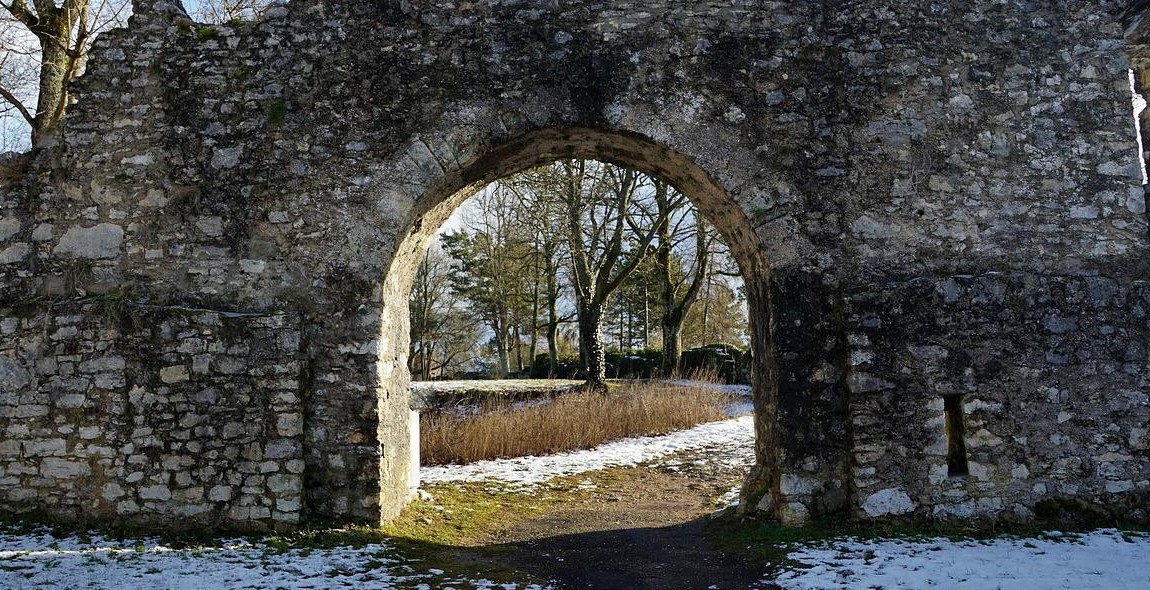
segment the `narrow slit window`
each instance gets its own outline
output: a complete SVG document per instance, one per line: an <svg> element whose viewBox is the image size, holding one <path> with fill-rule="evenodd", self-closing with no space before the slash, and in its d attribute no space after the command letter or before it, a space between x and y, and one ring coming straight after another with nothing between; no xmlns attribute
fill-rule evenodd
<svg viewBox="0 0 1150 590"><path fill-rule="evenodd" d="M948 476L962 476L968 474L967 452L965 438L965 422L961 395L944 396L944 409L946 433L948 444Z"/></svg>

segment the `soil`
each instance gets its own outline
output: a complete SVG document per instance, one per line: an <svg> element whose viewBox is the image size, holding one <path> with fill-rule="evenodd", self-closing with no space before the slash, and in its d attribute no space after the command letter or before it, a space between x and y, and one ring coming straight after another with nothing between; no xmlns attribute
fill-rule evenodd
<svg viewBox="0 0 1150 590"><path fill-rule="evenodd" d="M535 579L547 580L559 590L593 589L612 590L711 590L776 588L761 582L765 568L736 555L719 553L704 533L716 499L737 482L739 475L690 462L686 468L632 468L579 499L564 504L542 516L523 521L495 534L485 551L484 560L496 560Z"/></svg>

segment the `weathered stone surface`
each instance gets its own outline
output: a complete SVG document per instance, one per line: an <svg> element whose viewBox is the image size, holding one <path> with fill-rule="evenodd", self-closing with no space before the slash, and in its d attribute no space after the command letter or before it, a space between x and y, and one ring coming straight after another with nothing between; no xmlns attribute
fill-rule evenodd
<svg viewBox="0 0 1150 590"><path fill-rule="evenodd" d="M864 499L861 506L866 515L870 517L875 517L906 514L914 510L915 506L908 494L903 490L895 488L888 488L869 495Z"/></svg>
<svg viewBox="0 0 1150 590"><path fill-rule="evenodd" d="M262 448L264 439L274 441L275 458L263 457L260 471L290 473L298 482L303 464L299 433L285 434L280 425L297 423L301 414L296 381L280 377L300 373L299 339L285 336L298 328L298 318L235 318L205 311L190 317L183 309L144 309L72 303L50 307L24 307L16 326L6 330L0 350L0 467L15 485L0 485L0 502L10 510L46 509L147 522L157 515L186 518L185 524L222 525L233 506L256 504L274 497L285 500L273 522L269 514L265 527L297 524L303 503L288 481L275 492L268 481L246 482L242 491L234 485L251 471L247 462L235 449L241 445ZM259 375L191 375L185 367L199 350L241 350L262 368ZM14 351L39 359L31 369L14 361ZM32 388L35 381L45 383L46 395L39 399ZM255 527L259 521L230 522L231 526ZM220 436L220 429L235 425L227 438ZM92 459L100 461L98 471L92 470ZM289 511L293 498L300 507Z"/></svg>
<svg viewBox="0 0 1150 590"><path fill-rule="evenodd" d="M9 485L0 485L0 507L14 512L49 506L60 515L274 527L297 521L301 511L336 520L376 520L395 514L406 498L409 462L405 306L412 274L427 238L475 186L560 157L598 157L645 170L681 188L726 237L746 279L756 380L757 463L743 502L792 520L844 510L943 517L1024 514L1046 496L1072 497L1115 511L1146 509L1146 442L1150 297L1146 210L1129 111L1128 48L1142 79L1147 54L1145 14L1114 0L1041 2L700 2L673 0L460 3L297 1L273 8L258 22L202 30L171 0L136 0L131 28L107 32L97 42L55 151L35 161L26 182L0 184L0 356L5 387L0 410L0 442L61 440L60 426L79 434L57 455L0 458ZM968 424L969 477L949 475L942 396L960 396ZM103 294L109 305L70 301L79 294Z"/></svg>
<svg viewBox="0 0 1150 590"><path fill-rule="evenodd" d="M31 378L27 370L13 359L0 353L0 391L11 392L19 391L26 387L31 382Z"/></svg>
<svg viewBox="0 0 1150 590"><path fill-rule="evenodd" d="M118 257L124 240L124 231L120 226L109 223L101 223L91 227L73 226L68 229L60 239L53 251L53 254L94 259L106 259Z"/></svg>

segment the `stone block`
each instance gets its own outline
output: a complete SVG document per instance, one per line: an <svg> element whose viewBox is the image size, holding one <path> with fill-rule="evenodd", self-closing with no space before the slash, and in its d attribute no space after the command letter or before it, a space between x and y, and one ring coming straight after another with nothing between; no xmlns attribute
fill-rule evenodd
<svg viewBox="0 0 1150 590"><path fill-rule="evenodd" d="M287 494L299 494L302 490L302 481L300 476L287 474L280 474L267 477L267 485L269 490L278 495Z"/></svg>
<svg viewBox="0 0 1150 590"><path fill-rule="evenodd" d="M100 259L114 258L119 257L124 239L124 230L118 225L107 223L101 223L91 227L73 226L67 230L53 250L54 254L79 258Z"/></svg>
<svg viewBox="0 0 1150 590"><path fill-rule="evenodd" d="M188 381L190 377L187 366L181 365L175 365L162 368L159 373L161 382L168 384L174 384Z"/></svg>
<svg viewBox="0 0 1150 590"><path fill-rule="evenodd" d="M46 478L55 479L73 479L90 474L90 466L86 463L64 459L52 458L46 458L41 462L40 471L40 475Z"/></svg>
<svg viewBox="0 0 1150 590"><path fill-rule="evenodd" d="M169 487L165 485L154 485L141 488L138 491L138 495L141 500L149 500L166 501L172 499L172 493Z"/></svg>
<svg viewBox="0 0 1150 590"><path fill-rule="evenodd" d="M873 518L882 516L907 514L915 510L915 504L904 490L897 488L888 488L869 495L863 500L861 507L866 515Z"/></svg>
<svg viewBox="0 0 1150 590"><path fill-rule="evenodd" d="M215 486L210 489L208 496L209 500L216 502L226 502L232 499L234 491L232 487L228 486L224 486Z"/></svg>

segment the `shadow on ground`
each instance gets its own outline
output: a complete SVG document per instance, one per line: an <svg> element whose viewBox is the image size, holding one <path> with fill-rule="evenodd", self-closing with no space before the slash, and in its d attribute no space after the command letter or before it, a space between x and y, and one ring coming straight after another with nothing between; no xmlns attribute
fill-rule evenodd
<svg viewBox="0 0 1150 590"><path fill-rule="evenodd" d="M621 528L583 532L500 543L486 547L472 555L456 555L462 559L494 560L533 579L549 581L561 590L589 589L610 590L731 590L779 588L772 584L762 582L763 568L738 555L724 554L715 549L704 534L707 518L700 518L685 523L659 527ZM533 526L547 526L549 519L531 522ZM569 527L569 522L553 525Z"/></svg>

